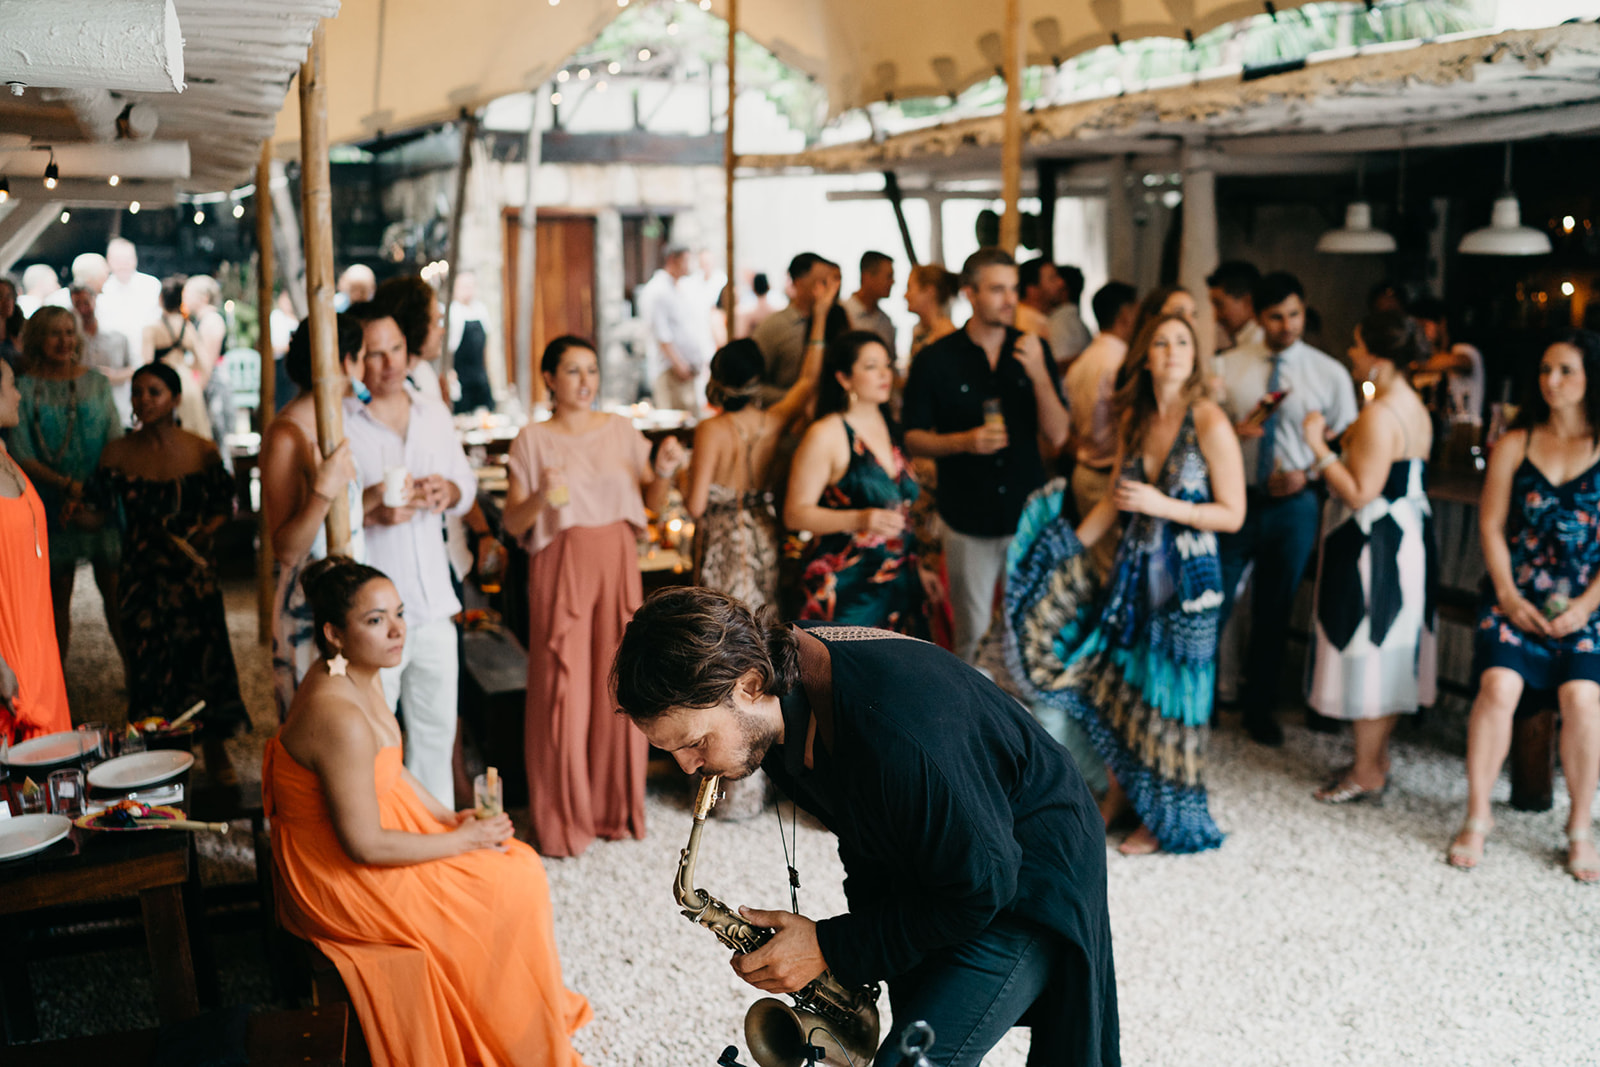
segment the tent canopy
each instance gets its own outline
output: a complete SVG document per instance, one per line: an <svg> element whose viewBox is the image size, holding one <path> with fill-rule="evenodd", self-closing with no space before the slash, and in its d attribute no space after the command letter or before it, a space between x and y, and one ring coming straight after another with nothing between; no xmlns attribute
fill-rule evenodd
<svg viewBox="0 0 1600 1067"><path fill-rule="evenodd" d="M421 0L344 0L340 14L327 28L330 139L335 143L357 141L453 118L501 96L537 88L623 11L615 0L564 0L554 5L533 0L458 0L444 9ZM955 93L995 74L1001 65L1004 4L927 0L905 3L853 0L740 0L740 29L787 63L823 82L833 114L879 100ZM1021 16L1029 64L1057 63L1089 49L1148 36L1195 37L1225 22L1261 13L1270 6L1255 0L1021 0ZM298 143L298 115L287 107L280 115L275 140L287 151ZM1277 0L1278 12L1299 6L1307 0ZM712 0L712 12L725 17L727 0Z"/></svg>

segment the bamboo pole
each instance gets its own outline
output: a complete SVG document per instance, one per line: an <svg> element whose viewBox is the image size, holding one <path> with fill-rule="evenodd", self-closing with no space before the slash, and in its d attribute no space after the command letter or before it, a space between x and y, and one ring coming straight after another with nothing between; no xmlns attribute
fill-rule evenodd
<svg viewBox="0 0 1600 1067"><path fill-rule="evenodd" d="M257 170L255 203L256 213L259 350L261 365L261 374L258 405L260 440L264 446L268 426L275 413L275 395L276 373L270 325L274 290L274 252L272 230L272 203L270 192L272 152L270 138L263 142ZM264 645L271 639L274 595L273 565L274 553L266 517L263 492L262 505L257 507L259 546L257 565L258 602L258 641Z"/></svg>
<svg viewBox="0 0 1600 1067"><path fill-rule="evenodd" d="M725 186L725 270L727 278L724 295L724 306L728 338L734 335L737 294L735 263L734 190L737 159L735 152L735 125L737 81L736 43L739 25L739 0L727 0L727 111L724 148Z"/></svg>
<svg viewBox="0 0 1600 1067"><path fill-rule="evenodd" d="M541 159L542 133L539 123L540 100L537 91L533 96L526 144L524 201L518 219L514 304L516 310L513 358L514 375L521 406L531 419L534 400L542 396L542 384L536 377L533 354L534 320L536 301L537 174Z"/></svg>
<svg viewBox="0 0 1600 1067"><path fill-rule="evenodd" d="M1015 254L1019 243L1020 229L1019 201L1021 185L1022 145L1021 110L1023 63L1023 43L1020 20L1020 0L1006 0L1003 32L1006 93L1003 126L1002 161L1002 194L1004 205L1000 226L999 245L1006 251Z"/></svg>
<svg viewBox="0 0 1600 1067"><path fill-rule="evenodd" d="M461 149L456 176L455 196L449 224L446 283L443 298L445 309L443 328L445 338L440 361L440 376L447 384L453 367L453 351L449 343L454 289L458 273L461 250L461 234L471 162L472 149L477 137L479 119L476 113L462 115Z"/></svg>
<svg viewBox="0 0 1600 1067"><path fill-rule="evenodd" d="M311 344L312 381L319 446L323 457L330 455L344 440L342 406L346 385L337 348L334 262L332 242L331 189L327 127L327 87L324 81L325 23L318 24L300 74L302 211L306 256L306 277ZM343 554L348 550L351 518L346 494L335 494L327 513L326 528L328 552Z"/></svg>

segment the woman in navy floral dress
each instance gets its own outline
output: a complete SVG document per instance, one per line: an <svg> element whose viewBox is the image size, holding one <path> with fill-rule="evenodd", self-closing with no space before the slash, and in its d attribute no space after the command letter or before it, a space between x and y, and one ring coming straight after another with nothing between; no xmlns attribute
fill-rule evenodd
<svg viewBox="0 0 1600 1067"><path fill-rule="evenodd" d="M1475 638L1475 671L1482 673L1467 732L1468 813L1449 851L1450 864L1471 869L1482 859L1485 838L1493 825L1489 798L1509 749L1513 714L1525 687L1557 692L1562 724L1561 760L1571 799L1568 827L1568 871L1581 882L1600 882L1600 861L1594 849L1591 806L1600 770L1600 333L1572 331L1547 349L1539 366L1539 391L1525 407L1519 423L1494 448L1480 505L1480 531L1488 575Z"/></svg>
<svg viewBox="0 0 1600 1067"><path fill-rule="evenodd" d="M889 354L875 334L852 330L829 343L819 384L817 418L802 440L792 465L784 512L785 524L792 530L808 530L814 535L805 558L802 582L805 601L799 617L925 636L924 590L938 588L932 577L921 578L909 518L919 489L885 411L895 379Z"/></svg>

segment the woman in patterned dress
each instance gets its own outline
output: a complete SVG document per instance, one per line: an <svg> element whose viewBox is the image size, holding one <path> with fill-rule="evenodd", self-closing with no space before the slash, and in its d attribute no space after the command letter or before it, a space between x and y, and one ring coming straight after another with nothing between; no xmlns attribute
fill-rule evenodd
<svg viewBox="0 0 1600 1067"><path fill-rule="evenodd" d="M101 595L109 630L120 655L125 656L116 610L119 543L115 530L87 530L69 521L82 504L84 483L95 471L105 445L123 435L109 380L81 362L82 336L72 310L47 305L36 311L23 330L23 362L29 373L16 379L21 398L18 427L11 436L12 455L36 486L49 518L51 588L57 644L64 663L70 642L71 602L78 562L88 560Z"/></svg>
<svg viewBox="0 0 1600 1067"><path fill-rule="evenodd" d="M1115 406L1120 424L1117 486L1073 529L1062 514L1068 486L1058 478L1030 497L1008 556L1005 613L1013 672L1035 699L1065 710L1084 725L1107 768L1110 787L1101 809L1108 826L1131 808L1142 824L1119 848L1125 854L1199 851L1219 846L1223 837L1209 814L1204 783L1205 753L1213 695L1221 582L1216 533L1237 531L1245 515L1244 475L1239 445L1225 413L1204 395L1206 374L1194 329L1182 315L1167 315L1150 322L1131 347ZM1085 551L1112 528L1119 512L1129 513L1108 586L1097 590Z"/></svg>
<svg viewBox="0 0 1600 1067"><path fill-rule="evenodd" d="M1591 807L1600 769L1600 478L1600 333L1575 329L1550 346L1541 358L1537 393L1523 406L1517 425L1493 449L1479 506L1481 540L1487 571L1474 648L1480 688L1469 718L1467 759L1468 807L1466 819L1449 849L1448 862L1461 869L1475 868L1482 859L1486 835L1492 829L1491 794L1509 749L1513 715L1525 687L1557 691L1561 720L1561 761L1571 800L1567 827L1569 872L1582 883L1600 882L1600 862L1593 840Z"/></svg>
<svg viewBox="0 0 1600 1067"><path fill-rule="evenodd" d="M208 774L227 786L238 780L222 742L251 724L241 697L212 540L233 514L235 486L213 443L179 428L173 420L184 388L177 372L163 362L143 365L132 378L132 405L139 429L107 445L86 494L122 531L119 614L128 651L129 720L157 716L173 719L202 699L207 703L198 720Z"/></svg>
<svg viewBox="0 0 1600 1067"><path fill-rule="evenodd" d="M723 412L700 423L696 430L684 506L696 522L694 583L726 593L757 611L768 604L776 606L781 537L770 483L778 442L814 398L823 348L811 345L799 378L789 391L769 408L762 408L760 397L765 362L755 341L742 339L720 348L712 360L706 400Z"/></svg>
<svg viewBox="0 0 1600 1067"><path fill-rule="evenodd" d="M823 359L816 420L804 435L791 471L784 515L787 527L814 535L803 564L802 584L805 599L800 618L884 629L921 636L927 631L922 599L937 596L937 581L919 569L908 520L918 489L907 458L897 443L898 433L885 413L894 383L892 360L878 335L852 330L831 341Z"/></svg>
<svg viewBox="0 0 1600 1067"><path fill-rule="evenodd" d="M1302 427L1330 495L1324 514L1314 613L1314 659L1308 702L1320 715L1353 723L1355 763L1314 796L1327 804L1381 799L1389 782L1389 739L1398 717L1434 702L1437 667L1433 602L1433 535L1425 479L1432 438L1430 414L1405 377L1429 349L1418 325L1402 311L1378 311L1358 325L1348 352L1355 377L1374 386L1373 399L1343 436L1341 456L1330 449L1323 414L1312 411Z"/></svg>

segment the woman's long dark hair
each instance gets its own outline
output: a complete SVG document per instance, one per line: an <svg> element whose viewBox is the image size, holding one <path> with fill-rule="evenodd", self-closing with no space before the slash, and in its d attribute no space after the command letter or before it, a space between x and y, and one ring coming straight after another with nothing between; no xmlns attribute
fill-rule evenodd
<svg viewBox="0 0 1600 1067"><path fill-rule="evenodd" d="M1125 456L1134 454L1142 445L1143 434L1156 411L1156 395L1149 367L1149 351L1156 333L1165 323L1178 322L1189 332L1194 350L1194 366L1184 385L1184 398L1189 404L1204 395L1206 372L1195 329L1183 315L1161 315L1149 322L1136 336L1117 377L1117 387L1113 399L1113 409L1119 425L1119 437Z"/></svg>
<svg viewBox="0 0 1600 1067"><path fill-rule="evenodd" d="M837 375L851 376L865 345L874 344L884 348L883 339L875 333L859 330L849 330L830 341L824 355L818 390L816 418L847 411L851 401L846 387L839 382Z"/></svg>
<svg viewBox="0 0 1600 1067"><path fill-rule="evenodd" d="M1579 351L1585 376L1585 393L1583 409L1590 438L1600 437L1600 333L1585 329L1572 329L1557 335L1546 347L1545 352L1557 345L1567 345ZM1543 358L1543 354L1536 366L1536 378L1528 398L1521 406L1512 428L1532 430L1549 422L1551 410L1537 381L1537 369Z"/></svg>
<svg viewBox="0 0 1600 1067"><path fill-rule="evenodd" d="M325 624L331 623L342 629L359 592L369 581L388 578L382 571L338 555L330 555L309 565L300 577L300 584L313 613L315 641L322 655L330 658L337 650L330 646L325 635Z"/></svg>

